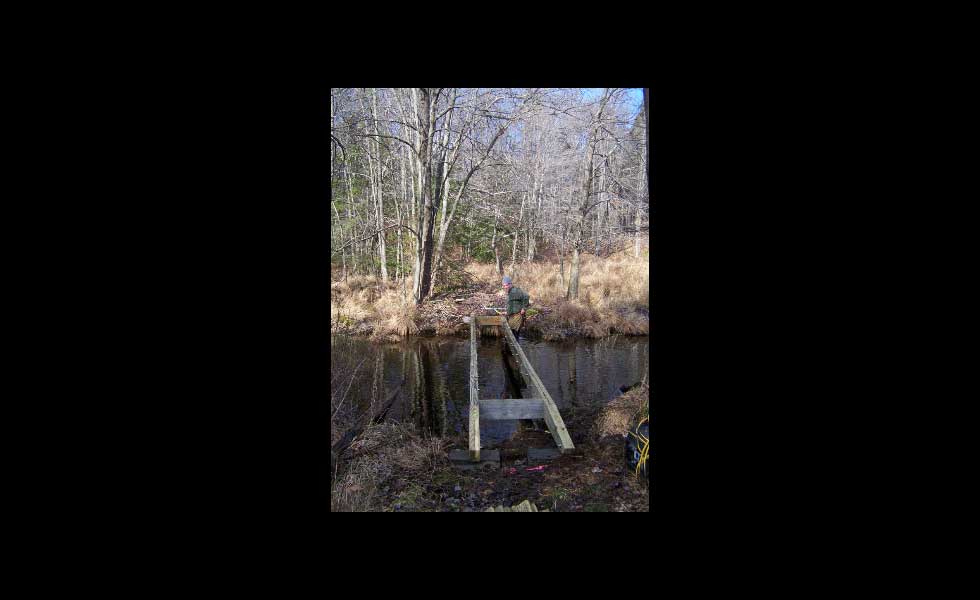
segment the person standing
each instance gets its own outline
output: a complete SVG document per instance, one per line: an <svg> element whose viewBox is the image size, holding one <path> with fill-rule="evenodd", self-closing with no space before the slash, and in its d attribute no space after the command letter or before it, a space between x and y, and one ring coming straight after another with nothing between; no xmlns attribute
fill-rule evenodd
<svg viewBox="0 0 980 600"><path fill-rule="evenodd" d="M506 310L508 323L513 331L518 331L522 324L526 314L526 310L530 303L528 294L518 287L513 286L512 279L510 276L503 276L503 287L507 297L507 306Z"/></svg>

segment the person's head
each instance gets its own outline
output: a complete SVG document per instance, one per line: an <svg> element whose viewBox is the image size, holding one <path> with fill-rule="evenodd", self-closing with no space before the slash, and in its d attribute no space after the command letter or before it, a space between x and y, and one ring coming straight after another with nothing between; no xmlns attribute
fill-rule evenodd
<svg viewBox="0 0 980 600"><path fill-rule="evenodd" d="M503 288L508 291L509 291L512 286L512 280L510 276L504 276L503 279Z"/></svg>

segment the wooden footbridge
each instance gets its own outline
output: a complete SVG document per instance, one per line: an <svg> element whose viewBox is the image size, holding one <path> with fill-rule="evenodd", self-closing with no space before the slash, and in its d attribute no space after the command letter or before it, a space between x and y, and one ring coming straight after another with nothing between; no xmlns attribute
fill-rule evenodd
<svg viewBox="0 0 980 600"><path fill-rule="evenodd" d="M573 444L557 407L518 343L505 317L501 316L480 316L474 312L470 318L470 402L469 425L469 461L474 462L481 462L480 439L480 420L501 420L544 419L560 453L566 453L575 450ZM507 344L516 358L522 374L528 382L534 397L527 399L479 399L477 359L477 327L494 326L499 327Z"/></svg>

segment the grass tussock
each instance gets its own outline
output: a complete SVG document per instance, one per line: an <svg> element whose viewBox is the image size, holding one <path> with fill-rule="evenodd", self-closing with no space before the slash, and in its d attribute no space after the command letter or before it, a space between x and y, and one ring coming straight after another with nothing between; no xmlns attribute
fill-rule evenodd
<svg viewBox="0 0 980 600"><path fill-rule="evenodd" d="M349 333L370 333L376 340L395 341L409 335L418 334L418 328L415 322L416 308L410 293L405 293L401 282L390 281L385 284L375 277L367 277L351 277L344 281L335 282L331 286L331 324L334 330Z"/></svg>
<svg viewBox="0 0 980 600"><path fill-rule="evenodd" d="M649 401L650 389L648 384L644 384L610 401L608 405L602 409L596 421L593 433L596 439L600 439L610 435L624 437L631 426L649 413Z"/></svg>
<svg viewBox="0 0 980 600"><path fill-rule="evenodd" d="M386 334L401 336L414 335L418 333L418 328L415 323L416 305L410 296L406 297L394 290L386 290L375 302L373 306L378 324L377 331Z"/></svg>

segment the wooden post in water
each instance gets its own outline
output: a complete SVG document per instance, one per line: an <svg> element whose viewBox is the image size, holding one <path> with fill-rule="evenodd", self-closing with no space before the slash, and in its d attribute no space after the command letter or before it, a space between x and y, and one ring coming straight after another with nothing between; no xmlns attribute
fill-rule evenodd
<svg viewBox="0 0 980 600"><path fill-rule="evenodd" d="M480 413L478 395L478 379L477 356L476 330L477 324L476 313L471 314L470 325L471 342L470 347L470 402L469 425L469 443L470 459L475 462L480 462Z"/></svg>

